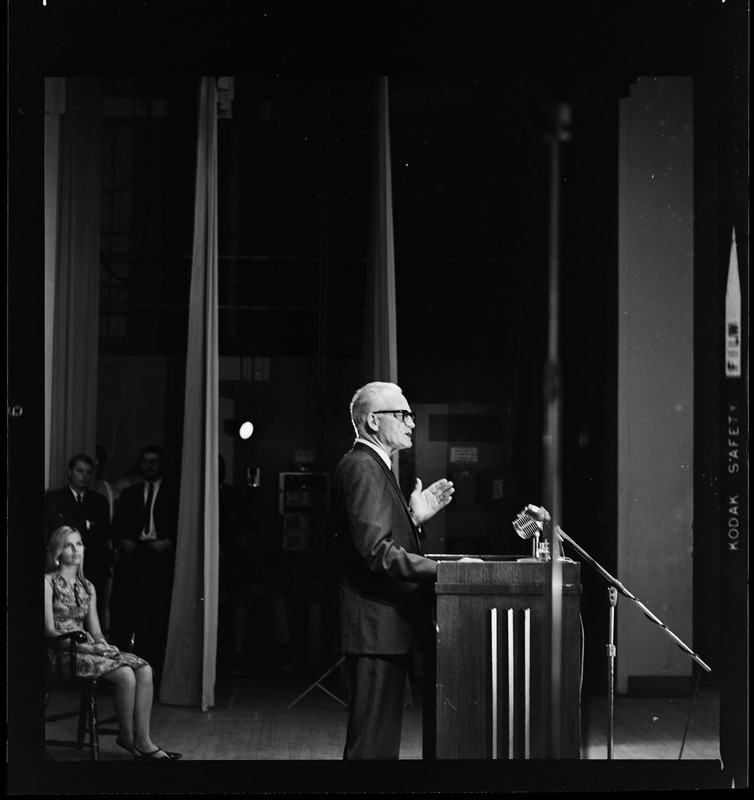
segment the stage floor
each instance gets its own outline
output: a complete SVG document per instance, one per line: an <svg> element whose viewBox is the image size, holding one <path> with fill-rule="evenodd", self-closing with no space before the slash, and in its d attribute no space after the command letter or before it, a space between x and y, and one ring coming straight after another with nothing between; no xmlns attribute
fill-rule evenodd
<svg viewBox="0 0 754 800"><path fill-rule="evenodd" d="M327 693L318 686L306 691L324 670L299 669L285 672L276 667L256 668L234 672L226 671L218 676L214 707L204 713L198 709L154 704L152 723L153 739L168 749L182 751L184 760L341 760L345 733L347 695L341 666L335 669L321 682ZM614 705L613 758L617 760L645 759L690 760L719 759L719 691L702 688L693 705L691 697L616 697ZM606 697L590 696L582 698L582 760L607 759L608 715ZM414 682L405 710L401 760L422 759L422 710L421 685ZM130 756L115 745L113 735L103 734L100 738L101 760L130 760ZM46 739L70 739L75 729L74 719L46 723ZM74 747L47 747L50 760L88 760L88 751L79 751ZM54 715L77 702L74 696L57 693L52 695L46 715ZM113 715L110 694L100 695L99 716L104 722Z"/></svg>
<svg viewBox="0 0 754 800"><path fill-rule="evenodd" d="M305 692L325 670L302 668L285 671L274 665L251 667L235 672L225 671L218 676L214 708L207 710L154 704L152 724L153 740L167 749L183 752L183 760L166 765L136 761L115 745L112 732L100 735L100 762L91 764L87 749L47 744L44 763L15 778L28 789L24 794L71 793L267 793L435 793L527 791L536 792L723 788L719 751L719 691L701 688L689 723L690 697L616 697L614 712L613 759L607 759L607 711L604 697L582 697L582 752L580 761L430 761L421 758L422 722L421 685L414 682L405 712L401 759L397 762L342 762L347 711L342 671L338 666L322 681L327 693L317 686ZM46 722L45 735L48 740L72 739L75 734L75 719ZM76 695L53 694L46 716L76 707ZM98 705L102 728L111 729L112 703L109 694L103 694Z"/></svg>

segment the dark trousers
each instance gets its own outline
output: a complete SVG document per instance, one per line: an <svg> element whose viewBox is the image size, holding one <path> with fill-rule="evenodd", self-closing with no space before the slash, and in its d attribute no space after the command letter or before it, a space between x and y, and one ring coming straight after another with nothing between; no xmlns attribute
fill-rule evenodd
<svg viewBox="0 0 754 800"><path fill-rule="evenodd" d="M345 654L350 692L350 699L345 748L343 758L348 760L363 759L399 759L400 750L405 687L409 673L410 659L409 654L401 655Z"/></svg>
<svg viewBox="0 0 754 800"><path fill-rule="evenodd" d="M154 679L156 688L161 678L167 640L173 581L173 563L171 557L151 551L146 544L139 543L135 553L122 555L116 564L110 608L114 644L123 650L131 651L148 661L155 672Z"/></svg>

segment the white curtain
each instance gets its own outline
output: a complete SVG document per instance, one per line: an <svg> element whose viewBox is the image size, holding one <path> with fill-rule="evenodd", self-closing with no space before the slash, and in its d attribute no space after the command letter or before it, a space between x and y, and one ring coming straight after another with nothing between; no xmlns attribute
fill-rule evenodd
<svg viewBox="0 0 754 800"><path fill-rule="evenodd" d="M48 79L48 136L45 158L46 169L56 174L45 174L46 208L60 213L57 219L49 220L47 231L57 239L57 246L48 241L46 272L46 317L52 320L52 335L47 340L46 360L51 366L51 381L47 388L49 406L47 410L49 451L48 488L56 488L67 483L67 464L72 455L84 452L94 458L97 408L101 159L101 131L102 125L100 79L95 78ZM59 138L55 136L56 118L59 114ZM54 153L59 146L59 159Z"/></svg>
<svg viewBox="0 0 754 800"><path fill-rule="evenodd" d="M174 705L199 706L204 710L214 705L217 639L219 532L218 422L219 416L218 380L218 321L217 283L218 263L217 221L217 135L218 101L217 78L203 76L200 88L193 255L190 299L185 408L181 476L179 525L176 549L176 562L168 639L160 697L161 702Z"/></svg>

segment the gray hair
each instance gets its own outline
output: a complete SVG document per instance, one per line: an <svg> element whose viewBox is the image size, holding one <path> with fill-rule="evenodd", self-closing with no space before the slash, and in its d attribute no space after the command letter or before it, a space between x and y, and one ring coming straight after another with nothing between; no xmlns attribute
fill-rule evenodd
<svg viewBox="0 0 754 800"><path fill-rule="evenodd" d="M350 413L352 424L357 435L358 435L364 430L366 423L366 419L373 408L376 400L388 391L396 391L402 395L403 391L396 383L376 381L368 383L357 390L353 396L350 405Z"/></svg>

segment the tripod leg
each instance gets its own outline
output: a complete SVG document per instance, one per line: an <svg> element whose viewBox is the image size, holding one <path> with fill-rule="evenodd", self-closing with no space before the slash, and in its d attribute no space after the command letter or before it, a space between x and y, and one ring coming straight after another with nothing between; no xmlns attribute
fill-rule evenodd
<svg viewBox="0 0 754 800"><path fill-rule="evenodd" d="M334 670L343 662L345 657L341 656L339 660L324 673L315 681L288 706L289 710L307 694L317 686L324 691L342 703L337 697L320 685L321 681Z"/></svg>
<svg viewBox="0 0 754 800"><path fill-rule="evenodd" d="M348 704L334 694L321 684L317 684L317 687L327 694L335 700L342 705L347 708Z"/></svg>

